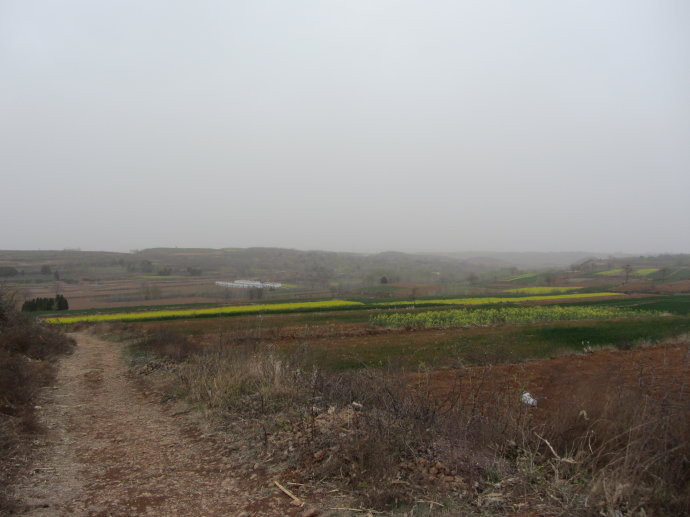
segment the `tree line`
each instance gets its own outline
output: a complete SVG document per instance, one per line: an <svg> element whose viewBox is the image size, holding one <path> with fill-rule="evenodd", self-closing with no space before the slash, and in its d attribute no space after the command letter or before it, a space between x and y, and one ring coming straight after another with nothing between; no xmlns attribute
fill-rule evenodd
<svg viewBox="0 0 690 517"><path fill-rule="evenodd" d="M24 302L21 310L24 312L43 311L62 310L68 310L69 306L67 299L62 294L58 294L53 298L47 298L38 297Z"/></svg>

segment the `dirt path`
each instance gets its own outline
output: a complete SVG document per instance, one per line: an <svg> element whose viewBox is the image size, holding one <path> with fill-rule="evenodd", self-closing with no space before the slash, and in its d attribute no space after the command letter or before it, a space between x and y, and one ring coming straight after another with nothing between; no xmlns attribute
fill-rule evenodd
<svg viewBox="0 0 690 517"><path fill-rule="evenodd" d="M32 475L19 485L17 494L24 505L22 515L39 516L120 516L157 515L234 516L256 505L256 498L242 488L238 477L244 475L239 465L233 465L231 456L216 443L168 412L150 396L142 392L128 376L119 346L83 333L73 334L78 344L73 355L62 360L56 385L47 391L40 413L42 423L49 429L37 442L37 462ZM249 511L250 515L280 515L294 513L271 505L264 499L261 511Z"/></svg>

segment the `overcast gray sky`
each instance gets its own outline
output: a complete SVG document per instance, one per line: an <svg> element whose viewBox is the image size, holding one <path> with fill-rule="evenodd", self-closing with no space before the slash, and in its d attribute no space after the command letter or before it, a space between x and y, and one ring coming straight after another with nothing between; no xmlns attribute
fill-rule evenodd
<svg viewBox="0 0 690 517"><path fill-rule="evenodd" d="M690 3L686 0L505 0L447 1L361 0L133 1L0 0L0 249L67 248L122 250L157 246L204 247L274 246L339 250L578 250L644 252L690 252Z"/></svg>

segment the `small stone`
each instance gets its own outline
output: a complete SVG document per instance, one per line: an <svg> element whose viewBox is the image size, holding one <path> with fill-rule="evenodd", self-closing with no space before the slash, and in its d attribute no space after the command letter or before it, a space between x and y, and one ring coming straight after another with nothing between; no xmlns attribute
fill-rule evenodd
<svg viewBox="0 0 690 517"><path fill-rule="evenodd" d="M251 517L249 512L243 511L236 516L238 517Z"/></svg>
<svg viewBox="0 0 690 517"><path fill-rule="evenodd" d="M300 517L317 517L320 513L317 509L313 508L309 508L303 512L302 513Z"/></svg>

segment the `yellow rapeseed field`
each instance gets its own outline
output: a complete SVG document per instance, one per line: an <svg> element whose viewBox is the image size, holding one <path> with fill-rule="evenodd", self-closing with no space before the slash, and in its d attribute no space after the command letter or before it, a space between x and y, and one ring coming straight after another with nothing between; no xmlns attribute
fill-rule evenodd
<svg viewBox="0 0 690 517"><path fill-rule="evenodd" d="M137 321L218 316L263 312L275 312L309 310L346 308L363 305L361 302L338 300L331 300L327 301L271 304L219 307L199 309L164 310L141 312L100 314L45 318L46 322L56 324L68 324L84 322L131 321Z"/></svg>
<svg viewBox="0 0 690 517"><path fill-rule="evenodd" d="M374 305L380 306L441 305L477 305L503 303L513 303L527 301L569 300L578 299L617 296L621 296L623 293L607 292L598 292L596 293L581 293L553 295L514 297L493 297L471 298L449 299L440 299L428 300L379 302Z"/></svg>

